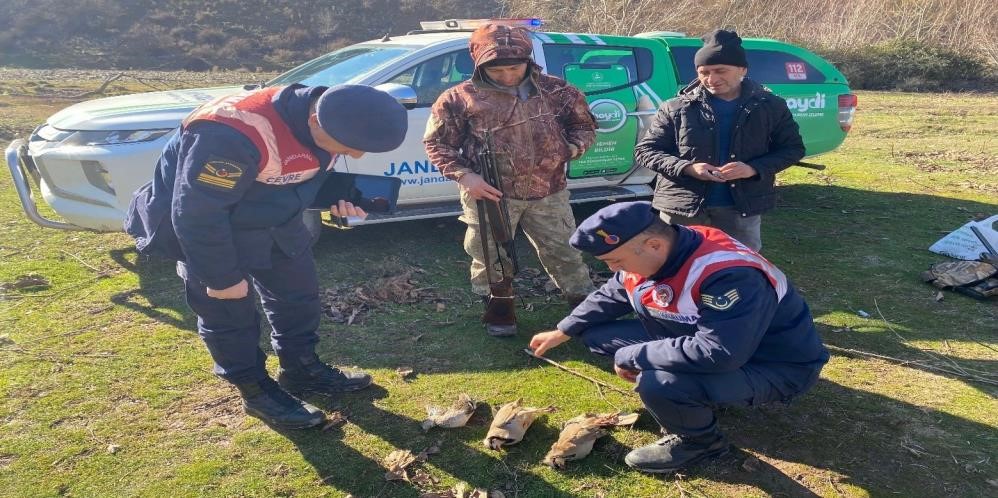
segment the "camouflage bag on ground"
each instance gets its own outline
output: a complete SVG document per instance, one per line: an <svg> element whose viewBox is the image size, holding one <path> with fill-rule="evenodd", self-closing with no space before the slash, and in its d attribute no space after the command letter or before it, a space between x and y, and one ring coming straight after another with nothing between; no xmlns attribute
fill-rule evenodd
<svg viewBox="0 0 998 498"><path fill-rule="evenodd" d="M953 261L932 264L929 269L921 274L923 280L941 289L951 289L977 299L985 299L998 296L998 267L991 263L980 261Z"/></svg>

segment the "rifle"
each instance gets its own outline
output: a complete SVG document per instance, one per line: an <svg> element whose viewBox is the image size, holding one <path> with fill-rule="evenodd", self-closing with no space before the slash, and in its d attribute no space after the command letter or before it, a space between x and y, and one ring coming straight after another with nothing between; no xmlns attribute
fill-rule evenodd
<svg viewBox="0 0 998 498"><path fill-rule="evenodd" d="M485 311L481 320L488 325L515 325L514 297L512 284L513 276L520 270L515 248L513 227L510 221L506 199L504 194L498 202L481 199L476 202L484 259L490 290L490 294L485 303ZM478 155L482 178L490 185L502 192L502 184L492 147L491 130L486 130L484 134L484 147ZM502 257L503 251L510 260L512 268L505 268ZM495 264L491 262L491 247L496 250Z"/></svg>

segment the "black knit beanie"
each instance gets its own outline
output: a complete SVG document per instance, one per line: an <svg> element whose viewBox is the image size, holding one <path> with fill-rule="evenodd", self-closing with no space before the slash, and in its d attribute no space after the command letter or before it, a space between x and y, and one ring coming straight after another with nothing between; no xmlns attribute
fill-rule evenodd
<svg viewBox="0 0 998 498"><path fill-rule="evenodd" d="M745 52L741 45L741 39L736 32L718 29L701 37L705 44L695 53L694 62L696 67L720 64L744 67L748 67Z"/></svg>

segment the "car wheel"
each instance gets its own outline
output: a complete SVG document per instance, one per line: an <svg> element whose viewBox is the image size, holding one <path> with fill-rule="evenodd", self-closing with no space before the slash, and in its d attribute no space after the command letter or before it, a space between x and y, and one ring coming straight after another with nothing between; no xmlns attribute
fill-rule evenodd
<svg viewBox="0 0 998 498"><path fill-rule="evenodd" d="M308 209L303 214L303 221L306 228L311 236L311 244L313 245L318 242L323 230L323 225L321 215L322 211L317 209Z"/></svg>

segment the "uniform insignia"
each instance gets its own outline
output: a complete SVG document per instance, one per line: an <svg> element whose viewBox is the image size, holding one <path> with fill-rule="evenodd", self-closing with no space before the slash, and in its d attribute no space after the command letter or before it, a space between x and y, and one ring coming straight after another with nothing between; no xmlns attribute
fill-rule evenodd
<svg viewBox="0 0 998 498"><path fill-rule="evenodd" d="M208 186L224 189L233 189L242 174L242 167L234 163L220 160L210 160L203 166L201 171L198 175L195 181Z"/></svg>
<svg viewBox="0 0 998 498"><path fill-rule="evenodd" d="M620 237L616 235L610 234L601 229L596 231L597 235L601 236L606 244L611 245L617 245L620 241Z"/></svg>
<svg viewBox="0 0 998 498"><path fill-rule="evenodd" d="M704 305L718 311L725 311L732 307L737 302L741 299L737 289L732 289L720 296L713 296L706 294L701 294L701 300Z"/></svg>
<svg viewBox="0 0 998 498"><path fill-rule="evenodd" d="M652 293L652 298L654 303L662 307L667 307L673 299L674 295L673 289L667 284L662 283L655 286Z"/></svg>

